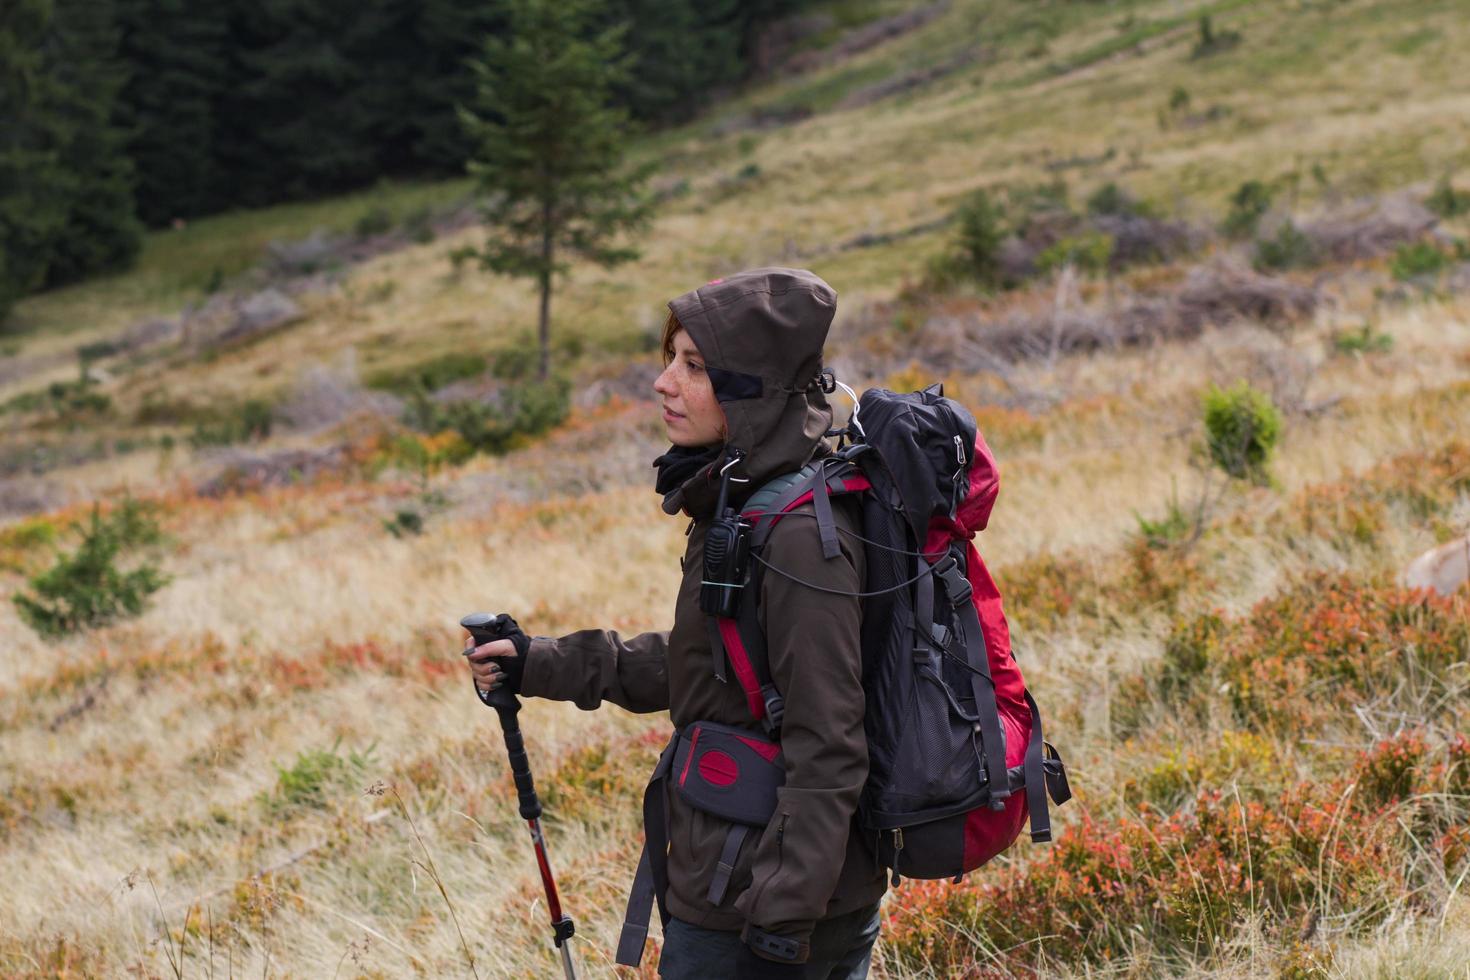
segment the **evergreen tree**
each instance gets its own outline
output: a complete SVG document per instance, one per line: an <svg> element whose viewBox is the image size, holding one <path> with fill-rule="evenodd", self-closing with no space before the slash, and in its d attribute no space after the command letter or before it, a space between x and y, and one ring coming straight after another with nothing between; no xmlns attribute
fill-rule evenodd
<svg viewBox="0 0 1470 980"><path fill-rule="evenodd" d="M423 60L401 89L412 94L415 107L412 114L417 124L414 158L420 168L432 173L461 174L472 150L471 137L459 118L459 107L473 104L477 91L477 79L469 64L481 53L484 37L502 32L503 19L495 4L465 3L460 0L423 0L414 29Z"/></svg>
<svg viewBox="0 0 1470 980"><path fill-rule="evenodd" d="M136 202L140 218L150 226L159 226L174 218L196 216L229 204L217 196L221 190L215 143L216 107L228 80L226 11L216 3L192 3L187 0L119 0L120 50L130 75L119 97L129 131L128 152L137 172Z"/></svg>
<svg viewBox="0 0 1470 980"><path fill-rule="evenodd" d="M351 0L233 0L231 80L220 108L219 158L233 185L233 204L256 205L340 191L366 183L378 175L378 150L371 141L372 123L361 88L367 66L355 63L349 53L382 26L382 3Z"/></svg>
<svg viewBox="0 0 1470 980"><path fill-rule="evenodd" d="M506 35L489 37L475 69L479 77L478 114L466 110L464 117L475 148L470 168L477 180L490 233L478 254L483 266L495 272L534 279L539 289L539 378L548 377L550 357L550 301L554 276L569 271L561 255L568 252L607 267L637 258L634 248L613 244L619 234L645 225L651 205L640 189L651 167L625 172L623 158L629 123L626 109L612 105L612 88L624 82L628 70L620 27L591 32L591 0L506 0Z"/></svg>
<svg viewBox="0 0 1470 980"><path fill-rule="evenodd" d="M56 165L64 176L67 194L67 218L52 246L45 278L48 287L70 283L97 272L123 268L135 258L142 245L142 228L136 217L133 193L134 169L126 153L126 133L119 121L117 96L126 77L117 56L118 37L112 0L56 0L47 70L54 83L47 110L58 136Z"/></svg>
<svg viewBox="0 0 1470 980"><path fill-rule="evenodd" d="M708 7L720 5L694 0L614 0L606 5L603 20L607 26L625 24L628 51L634 66L615 91L617 101L627 107L634 117L659 124L687 121L708 98L711 90L738 77L740 73L739 37L721 29L711 29L706 22Z"/></svg>
<svg viewBox="0 0 1470 980"><path fill-rule="evenodd" d="M15 0L0 7L0 118L6 122L0 129L0 319L4 318L15 301L43 283L52 243L66 219L66 196L56 166L55 142L47 126L45 107L49 84L42 54L52 12L50 0Z"/></svg>
<svg viewBox="0 0 1470 980"><path fill-rule="evenodd" d="M121 266L135 255L141 243L141 230L133 213L130 164L122 149L123 132L114 118L116 92L122 80L115 58L116 38L110 2L102 0L13 0L0 7L0 114L6 123L0 130L0 255L0 313L6 312L16 299L34 289L72 281L86 274Z"/></svg>

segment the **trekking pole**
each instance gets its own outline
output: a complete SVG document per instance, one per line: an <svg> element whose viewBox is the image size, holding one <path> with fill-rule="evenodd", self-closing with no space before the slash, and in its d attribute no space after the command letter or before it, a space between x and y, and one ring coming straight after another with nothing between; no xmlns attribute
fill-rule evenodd
<svg viewBox="0 0 1470 980"><path fill-rule="evenodd" d="M519 800L519 814L527 822L548 904L555 944L559 951L567 980L578 980L568 942L575 930L574 921L562 912L557 889L550 866L540 821L542 807L537 795L518 719L521 704L515 694L504 686L491 691L483 691L475 684L476 692L482 702L497 711ZM516 622L507 614L476 613L462 618L461 624L471 635L476 646L500 639L505 639L518 630Z"/></svg>

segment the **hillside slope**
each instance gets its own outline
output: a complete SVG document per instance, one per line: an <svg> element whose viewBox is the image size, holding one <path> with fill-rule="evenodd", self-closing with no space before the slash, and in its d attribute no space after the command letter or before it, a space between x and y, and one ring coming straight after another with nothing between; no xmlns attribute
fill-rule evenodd
<svg viewBox="0 0 1470 980"><path fill-rule="evenodd" d="M68 526L130 494L154 507L167 538L157 553L171 580L141 617L60 641L40 638L0 603L0 962L3 975L545 976L556 970L494 720L468 692L454 621L475 608L509 609L534 633L667 627L684 524L659 515L647 463L664 445L645 392L663 300L707 278L761 263L806 264L842 294L830 352L844 379L906 389L936 378L975 410L1004 476L993 524L978 541L1006 596L1021 661L1072 772L1077 801L1058 811L1059 842L1018 848L960 888L907 884L892 896L875 972L893 978L979 975L1460 976L1470 948L1470 908L1460 891L1470 856L1466 592L1435 599L1394 585L1410 558L1470 529L1470 275L1453 242L1466 219L1425 217L1420 201L1470 160L1470 98L1453 69L1470 31L1453 2L851 4L916 24L868 47L833 26L805 62L681 131L651 136L639 151L662 158L664 203L639 264L612 275L578 268L556 302L559 356L578 389L569 421L502 456L457 460L448 437L405 430L387 389L364 389L458 357L514 358L533 322L531 293L448 262L464 241L461 182L218 218L154 236L136 273L29 299L0 359L0 589L16 594L78 539ZM668 719L533 702L522 718L547 804L551 850L590 975L610 975L623 890L636 860L638 799ZM997 296L936 279L932 259L952 247L954 210L977 188L1011 201L1059 178L1077 203L1112 181L1200 236L1198 247L1091 278L1070 261ZM1271 396L1285 417L1269 486L1229 482L1201 462L1200 396L1244 378ZM1252 178L1279 189L1268 229L1291 217L1328 251L1303 270L1251 272L1251 247L1214 230L1237 186ZM194 346L172 320L145 343L135 324L203 306L212 279L220 297L276 289L300 315L244 343ZM189 438L238 418L251 397L274 405L271 436L243 445L191 448ZM258 267L268 241L337 251L340 269L267 277ZM79 346L121 340L125 350L93 349L106 408L67 404ZM398 239L353 241L365 212L383 207ZM1235 43L1193 58L1203 14ZM1085 236L1104 218L1074 205L1065 227ZM1417 245L1442 256L1428 273L1403 264ZM300 245L318 227L348 240ZM401 229L429 221L432 243Z"/></svg>

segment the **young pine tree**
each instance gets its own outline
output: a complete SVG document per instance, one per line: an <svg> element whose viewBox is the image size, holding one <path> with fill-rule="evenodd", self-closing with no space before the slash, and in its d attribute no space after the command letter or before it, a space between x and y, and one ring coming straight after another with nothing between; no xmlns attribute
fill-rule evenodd
<svg viewBox="0 0 1470 980"><path fill-rule="evenodd" d="M623 51L621 27L594 32L590 26L596 8L587 0L505 0L505 34L487 37L482 58L473 64L479 83L475 110L461 113L474 148L469 170L476 178L490 235L477 253L482 265L493 272L533 279L540 292L538 377L547 379L550 367L550 302L554 277L568 273L567 253L609 267L637 258L638 252L617 239L647 224L651 203L641 189L651 167L625 168L623 160L629 124L626 110L613 104L613 90L625 81L629 68Z"/></svg>

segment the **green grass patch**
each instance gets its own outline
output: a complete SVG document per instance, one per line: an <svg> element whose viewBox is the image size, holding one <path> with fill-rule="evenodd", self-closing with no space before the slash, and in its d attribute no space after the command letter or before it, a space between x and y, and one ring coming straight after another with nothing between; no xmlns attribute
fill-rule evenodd
<svg viewBox="0 0 1470 980"><path fill-rule="evenodd" d="M289 767L276 766L277 782L272 791L260 799L271 815L279 815L295 810L325 808L336 792L355 779L361 779L373 762L374 742L361 752L353 749L344 755L340 752L341 742L339 737L328 749L317 749L300 752Z"/></svg>
<svg viewBox="0 0 1470 980"><path fill-rule="evenodd" d="M422 209L445 206L468 196L469 180L454 180L437 182L391 183L335 198L226 213L188 222L182 227L150 231L136 266L127 273L99 278L27 298L17 305L9 334L64 333L92 328L101 321L119 325L159 312L170 312L189 301L198 299L230 278L260 263L270 242L304 238L319 229L336 234L352 234L365 212L378 208L392 224L404 223Z"/></svg>

